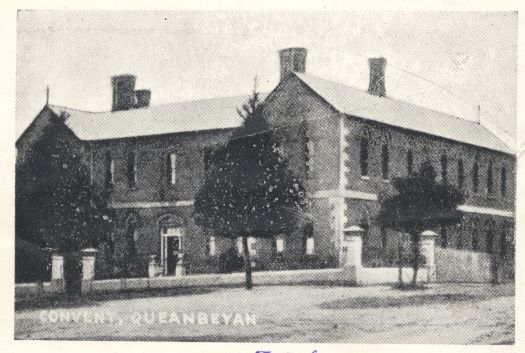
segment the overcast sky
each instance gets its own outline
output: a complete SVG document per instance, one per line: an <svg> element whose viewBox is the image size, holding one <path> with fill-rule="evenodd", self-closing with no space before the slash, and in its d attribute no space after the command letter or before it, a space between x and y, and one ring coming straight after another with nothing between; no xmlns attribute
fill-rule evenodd
<svg viewBox="0 0 525 353"><path fill-rule="evenodd" d="M137 75L137 88L152 89L152 105L199 98L249 94L257 74L259 91L270 92L279 80L278 50L289 46L302 46L308 49L306 72L365 89L368 84L367 57L384 55L388 62L386 76L387 95L406 100L473 120L477 120L477 104L481 105L481 121L497 129L499 134L505 133L514 139L516 127L517 41L517 13L444 13L312 12L69 12L22 11L18 16L17 59L17 136L21 133L45 104L45 88L50 86L50 103L86 110L106 111L111 109L110 76L128 72Z"/></svg>

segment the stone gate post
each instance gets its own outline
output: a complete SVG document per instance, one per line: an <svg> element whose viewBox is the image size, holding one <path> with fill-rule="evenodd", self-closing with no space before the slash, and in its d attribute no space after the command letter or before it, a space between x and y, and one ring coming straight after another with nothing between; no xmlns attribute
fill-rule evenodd
<svg viewBox="0 0 525 353"><path fill-rule="evenodd" d="M358 226L351 226L343 229L343 235L342 250L343 254L342 259L342 264L345 282L356 283L358 282L358 273L362 266L362 237L364 230Z"/></svg>
<svg viewBox="0 0 525 353"><path fill-rule="evenodd" d="M421 233L421 253L425 259L425 266L428 270L428 282L435 282L436 280L435 252L435 242L438 235L434 232L430 230L427 230Z"/></svg>
<svg viewBox="0 0 525 353"><path fill-rule="evenodd" d="M64 257L54 252L51 256L51 277L50 290L53 292L62 292L65 290L64 275Z"/></svg>
<svg viewBox="0 0 525 353"><path fill-rule="evenodd" d="M97 250L93 248L88 248L81 251L82 259L81 258L82 266L82 273L81 292L86 293L90 292L92 288L92 283L94 279L95 273L95 261Z"/></svg>

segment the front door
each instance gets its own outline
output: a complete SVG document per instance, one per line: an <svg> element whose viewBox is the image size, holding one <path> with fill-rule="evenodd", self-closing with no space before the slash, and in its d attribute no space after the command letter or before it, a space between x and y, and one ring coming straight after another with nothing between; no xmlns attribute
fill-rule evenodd
<svg viewBox="0 0 525 353"><path fill-rule="evenodd" d="M174 275L176 272L176 268L178 260L178 255L182 250L182 244L183 228L177 227L171 227L167 228L161 228L161 264L165 275Z"/></svg>
<svg viewBox="0 0 525 353"><path fill-rule="evenodd" d="M178 255L180 247L180 244L179 237L167 237L167 275L171 275L175 274L176 267L178 259Z"/></svg>

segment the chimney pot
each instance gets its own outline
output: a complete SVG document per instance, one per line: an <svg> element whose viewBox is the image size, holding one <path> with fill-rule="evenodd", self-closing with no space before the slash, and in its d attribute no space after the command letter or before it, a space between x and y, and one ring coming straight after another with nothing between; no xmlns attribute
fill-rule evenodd
<svg viewBox="0 0 525 353"><path fill-rule="evenodd" d="M376 58L369 58L370 77L369 84L368 93L381 97L384 97L386 94L385 79L385 73L386 59L382 57Z"/></svg>
<svg viewBox="0 0 525 353"><path fill-rule="evenodd" d="M134 89L136 81L136 76L132 75L119 75L112 77L112 87L113 91L112 110L113 111L127 110L133 108L135 105L136 98Z"/></svg>
<svg viewBox="0 0 525 353"><path fill-rule="evenodd" d="M150 105L151 95L151 90L142 89L140 90L136 90L135 93L136 99L136 103L135 107L138 108L142 108L147 107Z"/></svg>
<svg viewBox="0 0 525 353"><path fill-rule="evenodd" d="M289 48L283 49L279 51L280 65L280 81L282 81L292 72L298 72L303 73L305 72L307 51L305 48L295 47L293 48Z"/></svg>

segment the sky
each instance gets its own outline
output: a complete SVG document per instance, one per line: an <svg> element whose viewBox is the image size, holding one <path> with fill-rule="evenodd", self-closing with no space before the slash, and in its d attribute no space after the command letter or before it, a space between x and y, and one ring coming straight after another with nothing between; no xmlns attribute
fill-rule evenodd
<svg viewBox="0 0 525 353"><path fill-rule="evenodd" d="M47 85L50 90L50 103L89 111L107 111L111 109L111 76L126 73L137 75L137 88L152 89L152 105L202 98L250 94L256 76L258 91L270 92L279 81L278 49L300 45L308 50L305 72L364 89L368 86L368 57L384 56L387 60L386 77L387 95L472 120L479 120L512 146L516 137L517 61L517 12L304 12L225 12L37 11L22 11L18 14L17 27L16 128L18 137L45 104Z"/></svg>

